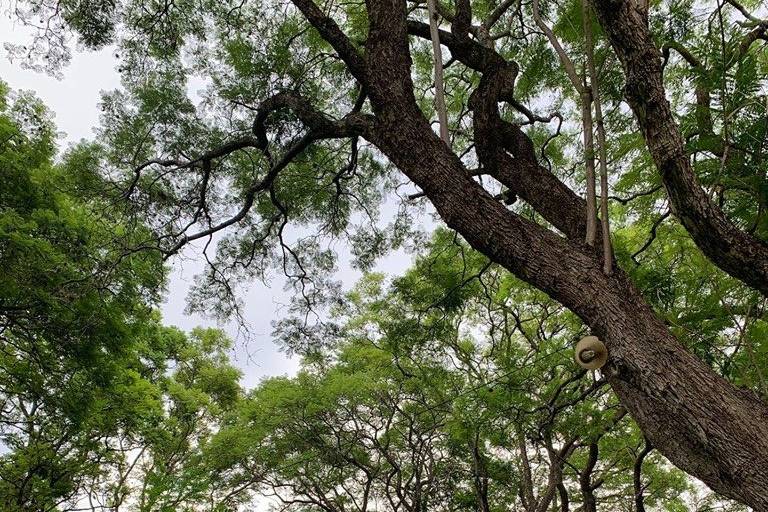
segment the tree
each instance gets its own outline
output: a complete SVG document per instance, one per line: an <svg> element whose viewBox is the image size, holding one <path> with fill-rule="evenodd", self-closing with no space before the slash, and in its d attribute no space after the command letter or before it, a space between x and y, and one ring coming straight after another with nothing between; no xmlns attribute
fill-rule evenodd
<svg viewBox="0 0 768 512"><path fill-rule="evenodd" d="M271 496L286 510L526 510L633 510L635 501L655 508L689 510L684 494L691 489L682 474L644 446L642 437L603 379L592 380L573 364L569 345L583 332L583 324L559 304L532 290L443 230L438 232L408 272L388 283L381 274L366 275L334 313L339 335L321 345L294 347L305 355L303 368L295 378L269 378L254 390L209 445L208 459L219 471L224 486ZM294 324L287 322L281 327L291 330Z"/></svg>
<svg viewBox="0 0 768 512"><path fill-rule="evenodd" d="M666 98L662 75L663 69L657 48L649 31L647 9L638 9L629 2L623 2L618 9L608 3L595 2L596 11L616 52L624 67L627 80L625 88L627 100L634 111L650 152L659 171L676 215L702 251L723 270L764 294L768 294L768 246L765 241L742 229L728 218L701 187L693 170L680 129L674 118ZM717 11L722 39L719 68L712 78L726 82L730 71L736 66L738 72L749 72L750 67L754 68L755 54L750 51L753 43L761 39L768 41L768 22L752 17L738 1L728 2L747 18L746 26L752 30L725 39L723 6L718 2ZM711 136L718 148L707 148L722 158L723 165L731 162L730 151L742 151L738 142L733 142L729 130L729 117L739 108L731 103L736 98L728 98L724 85L722 92L723 125L721 134L715 137L711 126L701 128L700 139ZM698 106L705 118L711 108L706 99L707 91L705 87L699 89ZM751 164L742 160L735 171L749 175ZM677 46L678 50L696 66L698 59L681 46ZM697 73L708 74L699 62ZM748 156L754 158L755 152Z"/></svg>
<svg viewBox="0 0 768 512"><path fill-rule="evenodd" d="M219 475L207 469L216 464L205 455L204 450L214 434L220 429L224 418L239 404L243 394L239 381L242 373L231 365L228 356L232 342L219 330L197 328L187 335L173 328L165 328L162 339L153 349L142 354L143 358L152 358L158 370L145 376L146 384L161 401L163 410L156 412L155 421L141 429L121 430L105 440L114 452L113 460L101 462L99 474L83 485L75 499L73 510L114 510L164 511L187 510L233 511L247 496L221 484Z"/></svg>
<svg viewBox="0 0 768 512"><path fill-rule="evenodd" d="M85 145L72 149L62 165L53 164L56 132L43 105L29 93L13 93L0 81L0 230L0 411L0 508L9 511L83 510L86 504L94 509L117 510L130 494L137 473L143 473L143 490L150 504L142 510L155 510L171 492L179 502L189 499L187 458L194 458L194 442L207 438L212 417L220 414L240 398L239 374L223 355L231 343L220 331L196 330L189 335L162 325L155 309L165 274L161 260L155 253L124 253L138 241L130 237L150 234L109 208L110 204L92 192L104 190L101 178L93 172L94 146ZM202 479L194 478L195 500L210 490Z"/></svg>
<svg viewBox="0 0 768 512"><path fill-rule="evenodd" d="M131 362L136 338L143 336L149 312L140 298L159 283L150 271L159 269L160 259L148 254L132 258L130 270L125 263L112 265L110 255L122 253L121 240L113 238L115 225L97 221L99 206L70 196L65 190L86 189L97 179L95 175L73 174L53 165L55 132L44 106L30 94L13 94L0 83L0 127L3 143L0 153L3 188L0 198L0 263L3 269L0 288L1 347L2 441L7 450L0 463L3 508L9 510L46 510L76 493L83 480L99 472L100 460L108 455L101 447L101 435L122 428L132 428L152 416L152 395L146 395ZM105 401L122 404L119 409L105 414L101 409Z"/></svg>
<svg viewBox="0 0 768 512"><path fill-rule="evenodd" d="M25 19L58 16L88 44L99 45L113 39L119 43L125 91L106 97L102 137L108 148L104 163L133 208L148 215L157 236L150 247L169 258L196 239L218 248L196 298L215 297L222 312L237 306L232 300L233 279L260 276L275 262L296 284L308 308L316 308L330 289L323 277L332 266L332 258L319 241L323 235L350 235L362 263L408 238L407 209L395 218L392 229L364 228L350 233L355 214L376 221L375 204L392 185L393 167L419 188L447 226L460 234L473 248L570 309L607 343L611 359L605 373L611 386L656 450L715 490L760 510L768 510L768 407L762 397L731 385L681 344L624 267L606 275L603 253L584 243L588 205L570 187L566 165L580 165L565 137L542 126L557 117L535 114L536 98L551 98L565 111L573 93L563 88L562 73L547 61L548 43L530 29L528 5L463 0L437 6L448 30L439 30L440 43L451 53L446 80L452 124L450 145L437 138L429 122L431 80L428 46L430 35L422 3L403 0L373 0L320 7L311 0L294 0L291 5L266 2L198 4L109 3L83 9L89 2L65 2L53 12L46 4L31 3ZM720 4L711 12L720 19L720 51L710 51L713 31L690 26L691 4L663 3L649 15L648 3L594 1L593 7L624 70L628 99L641 128L642 140L632 133L630 118L620 112L620 77L606 64L614 55L599 46L605 76L590 86L607 88L601 98L615 113L605 122L618 139L609 152L643 187L630 197L654 197L661 177L676 216L713 264L765 293L765 249L762 232L764 175L753 171L762 165L765 124L758 116L765 101L756 69L765 69L766 57L753 43L765 37L765 23L736 2L729 3L746 20L726 33L728 12ZM721 80L720 113L702 99L694 109L703 118L717 116L723 156L711 189L722 189L716 205L695 178L713 167L711 157L692 167L675 117L685 113L685 90L673 88L680 111L675 113L665 97L666 88L651 28L658 37L668 34L702 46L722 63L713 65L713 77ZM580 2L560 5L557 31L578 49L586 35L567 25L581 10ZM196 109L185 89L188 78L197 74L210 79L201 109ZM289 221L319 228L294 243L284 234ZM642 144L646 144L660 173L654 173ZM746 148L736 141L749 135L758 142ZM651 241L666 214L651 224ZM35 43L29 50L32 56L46 47ZM731 181L752 183L735 190ZM526 204L508 207L518 197Z"/></svg>

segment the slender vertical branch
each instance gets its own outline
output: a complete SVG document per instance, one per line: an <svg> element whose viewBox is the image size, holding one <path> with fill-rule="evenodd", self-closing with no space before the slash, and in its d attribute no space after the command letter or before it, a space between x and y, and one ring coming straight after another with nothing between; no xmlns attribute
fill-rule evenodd
<svg viewBox="0 0 768 512"><path fill-rule="evenodd" d="M642 483L642 465L645 458L653 449L652 443L646 439L644 448L635 459L633 471L633 483L634 487L636 512L645 512L644 501L644 492L645 488Z"/></svg>
<svg viewBox="0 0 768 512"><path fill-rule="evenodd" d="M534 20L538 28L545 34L556 53L569 79L577 92L582 93L582 84L579 78L574 65L550 27L546 25L540 13L539 0L533 0L532 7Z"/></svg>
<svg viewBox="0 0 768 512"><path fill-rule="evenodd" d="M560 500L560 512L570 512L570 504L569 497L567 489L564 484L560 482L557 487Z"/></svg>
<svg viewBox="0 0 768 512"><path fill-rule="evenodd" d="M591 110L592 98L591 90L586 81L586 75L585 73L581 91L582 113L582 120L584 147L585 165L587 215L587 221L585 241L589 246L595 245L597 225L595 170L593 131L592 108Z"/></svg>
<svg viewBox="0 0 768 512"><path fill-rule="evenodd" d="M662 72L662 60L646 22L635 8L634 1L591 0L601 25L623 67L626 81L625 96L633 112L669 197L674 212L702 252L724 271L768 296L768 244L747 232L730 220L719 205L711 201L693 169L682 133L667 99Z"/></svg>
<svg viewBox="0 0 768 512"><path fill-rule="evenodd" d="M438 15L436 5L436 0L427 0L431 39L433 48L435 93L435 108L437 112L440 128L440 134L442 139L446 144L450 144L448 132L448 122L444 94L444 83L442 53L438 28Z"/></svg>
<svg viewBox="0 0 768 512"><path fill-rule="evenodd" d="M552 30L544 21L540 11L539 0L533 0L532 6L534 20L539 29L545 34L558 57L569 79L581 98L582 108L582 118L585 158L585 164L587 213L585 242L591 246L595 245L597 226L597 222L593 134L591 104L592 98L590 89L586 83L586 76L580 78L572 61L567 54Z"/></svg>
<svg viewBox="0 0 768 512"><path fill-rule="evenodd" d="M582 0L583 18L587 63L591 96L594 105L595 121L597 133L597 144L600 169L600 214L602 235L603 269L606 274L611 274L613 256L611 244L608 205L608 181L606 136L599 89L599 80L595 65L594 48L590 11L588 0Z"/></svg>
<svg viewBox="0 0 768 512"><path fill-rule="evenodd" d="M589 69L589 82L587 82L588 69L585 69L583 87L581 92L582 104L582 121L584 134L585 154L586 186L587 212L587 222L586 243L591 246L595 244L597 225L597 212L596 201L594 137L592 114L592 104L594 97L592 74L592 69ZM582 15L585 45L587 56L587 64L584 68L592 68L589 56L593 45L587 0L582 0Z"/></svg>
<svg viewBox="0 0 768 512"><path fill-rule="evenodd" d="M594 493L595 487L592 482L592 475L598 460L599 448L597 442L593 442L588 445L588 457L586 465L579 475L579 483L582 494L583 503L582 508L583 512L596 512L597 502L596 497Z"/></svg>
<svg viewBox="0 0 768 512"><path fill-rule="evenodd" d="M535 510L537 503L533 491L533 480L530 462L528 457L527 448L524 435L520 434L518 441L518 446L520 453L520 461L523 478L519 492L520 497L524 508L528 510Z"/></svg>

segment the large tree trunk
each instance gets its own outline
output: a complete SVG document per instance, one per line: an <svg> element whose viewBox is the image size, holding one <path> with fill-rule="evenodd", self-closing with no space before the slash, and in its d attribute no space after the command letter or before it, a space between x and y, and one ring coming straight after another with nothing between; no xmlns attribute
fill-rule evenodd
<svg viewBox="0 0 768 512"><path fill-rule="evenodd" d="M768 296L768 245L740 229L728 220L720 208L712 202L700 185L691 165L680 130L675 121L665 94L662 75L661 54L654 44L648 26L646 17L632 0L592 0L600 22L624 67L626 79L626 97L637 119L653 159L660 172L674 212L700 249L722 270Z"/></svg>
<svg viewBox="0 0 768 512"><path fill-rule="evenodd" d="M430 151L437 140L415 146L412 141L421 136L410 121L407 127L383 124L378 127L377 145L412 179L423 188L447 224L463 235L471 245L521 278L549 294L579 315L607 344L610 357L606 371L611 384L621 401L653 444L678 467L699 478L716 491L763 511L768 510L768 407L750 392L735 388L681 346L647 304L622 271L617 269L613 276L604 276L599 261L584 247L564 240L520 218L510 218L507 211L462 172L462 168L443 154Z"/></svg>
<svg viewBox="0 0 768 512"><path fill-rule="evenodd" d="M584 202L575 200L559 181L549 190L531 185L525 188L527 202L565 233L569 240L506 209L475 181L459 159L432 130L414 100L407 30L420 30L418 25L407 23L405 0L367 0L370 28L366 44L365 73L361 73L360 55L347 44L337 26L327 18L311 22L338 52L367 91L374 111L373 125L362 133L425 193L447 225L461 234L474 248L574 311L607 343L610 360L605 370L614 391L657 449L681 469L701 479L716 491L766 512L768 507L768 406L748 392L733 387L680 345L620 269L610 275L603 274L601 252L586 246L580 236L587 226L573 222L583 213ZM464 56L451 52L489 73L496 71L505 83L478 87L477 113L493 117L495 96L508 100L516 71L487 50L480 49L461 39L461 29L455 35L440 32L441 41L469 51ZM525 159L510 159L488 151L491 163L525 175L542 171ZM310 0L294 0L303 12L319 15ZM457 18L466 21L469 1L457 1ZM568 199L569 203L557 203L560 196Z"/></svg>

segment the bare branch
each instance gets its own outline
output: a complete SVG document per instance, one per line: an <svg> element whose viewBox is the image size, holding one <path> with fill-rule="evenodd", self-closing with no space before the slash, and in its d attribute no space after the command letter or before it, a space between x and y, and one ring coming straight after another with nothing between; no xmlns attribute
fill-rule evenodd
<svg viewBox="0 0 768 512"><path fill-rule="evenodd" d="M574 88L581 94L584 90L582 82L577 72L573 63L570 59L554 33L542 18L540 11L539 0L533 0L532 6L534 21L541 31L545 34L556 53L566 73Z"/></svg>
<svg viewBox="0 0 768 512"><path fill-rule="evenodd" d="M438 30L438 16L435 5L435 0L427 0L431 39L433 48L434 83L435 97L435 108L437 112L440 128L440 134L442 139L446 144L450 145L450 140L448 130L448 120L445 99L442 54Z"/></svg>

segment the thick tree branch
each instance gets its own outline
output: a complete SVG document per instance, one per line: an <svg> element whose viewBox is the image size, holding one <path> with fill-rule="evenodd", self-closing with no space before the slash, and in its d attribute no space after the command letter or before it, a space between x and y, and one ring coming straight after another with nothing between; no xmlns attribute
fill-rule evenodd
<svg viewBox="0 0 768 512"><path fill-rule="evenodd" d="M341 121L335 121L315 108L309 100L295 92L281 92L270 97L259 105L253 125L253 131L258 141L260 148L266 149L268 144L266 133L265 123L269 115L276 111L285 109L291 111L308 129L322 138L329 136L336 138L343 138L361 134L370 122L364 115L358 113L354 110Z"/></svg>
<svg viewBox="0 0 768 512"><path fill-rule="evenodd" d="M519 2L519 0L503 0L487 17L482 23L482 25L486 30L490 30L499 20L511 7Z"/></svg>
<svg viewBox="0 0 768 512"><path fill-rule="evenodd" d="M719 268L768 296L768 245L740 229L728 220L720 208L712 202L700 185L691 165L680 131L665 95L659 51L655 47L647 25L628 0L593 0L600 21L624 67L626 78L626 97L635 114L651 154L660 172L674 212L698 246Z"/></svg>
<svg viewBox="0 0 768 512"><path fill-rule="evenodd" d="M472 26L472 12L470 0L456 0L456 11L451 28L452 33L458 37L466 37L469 33Z"/></svg>
<svg viewBox="0 0 768 512"><path fill-rule="evenodd" d="M481 153L485 152L481 159L493 155L491 174L514 193L533 206L540 214L568 237L574 239L584 239L586 230L586 202L548 170L538 164L531 140L517 127L500 119L497 102L507 101L514 105L518 104L512 95L517 66L514 62L508 62L495 51L467 38L461 38L450 32L440 31L440 41L451 50L452 55L468 67L482 73L481 86L473 95L475 104L473 108L476 149ZM425 39L430 39L429 26L409 19L407 26L409 33ZM511 152L515 158L510 158L503 149Z"/></svg>
<svg viewBox="0 0 768 512"><path fill-rule="evenodd" d="M538 164L532 142L518 127L501 119L498 110L499 97L510 96L517 70L516 65L507 65L486 69L478 88L471 96L470 105L473 111L474 136L478 157L486 171L531 205L547 220L571 239L583 239L585 235L586 203L550 172Z"/></svg>
<svg viewBox="0 0 768 512"><path fill-rule="evenodd" d="M487 67L494 64L500 64L504 59L496 52L492 49L482 45L478 42L466 37L462 37L452 32L440 30L438 32L441 43L449 48L453 57L466 66L477 71L482 71ZM429 25L418 21L408 19L407 26L408 33L426 39L430 39L430 29Z"/></svg>
<svg viewBox="0 0 768 512"><path fill-rule="evenodd" d="M353 76L359 81L364 84L365 83L364 60L360 53L354 45L335 22L323 13L321 9L315 4L314 0L292 0L293 4L298 8L309 22L334 49L347 66Z"/></svg>
<svg viewBox="0 0 768 512"><path fill-rule="evenodd" d="M768 510L768 499L764 492L768 479L768 407L751 394L737 390L681 346L640 295L625 274L618 269L609 276L604 274L598 258L580 242L568 241L506 209L475 181L456 155L435 135L414 99L407 31L420 28L406 23L405 0L367 0L370 28L366 48L366 80L375 117L374 126L363 134L427 195L446 224L464 237L472 247L557 300L580 316L607 345L610 356L605 372L611 386L654 445L677 466L699 478L719 492L744 501L759 510ZM456 58L487 65L499 58L485 47L441 33L441 40L468 52Z"/></svg>

